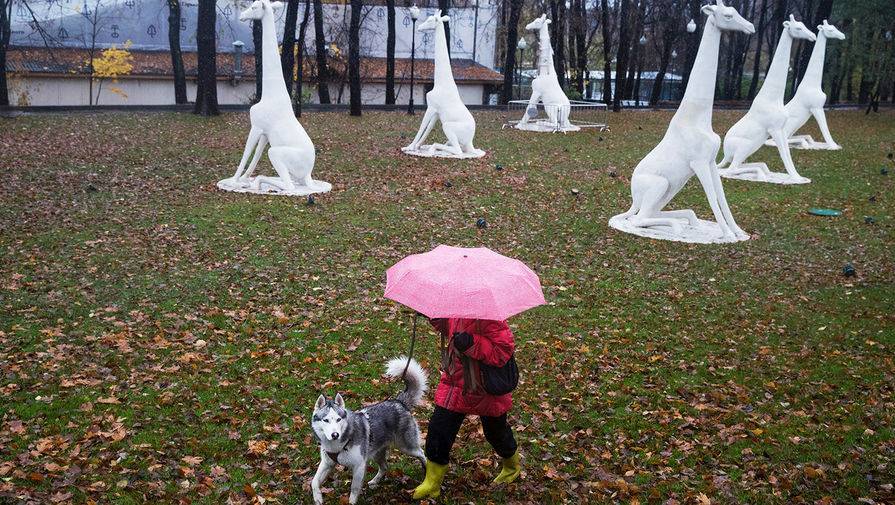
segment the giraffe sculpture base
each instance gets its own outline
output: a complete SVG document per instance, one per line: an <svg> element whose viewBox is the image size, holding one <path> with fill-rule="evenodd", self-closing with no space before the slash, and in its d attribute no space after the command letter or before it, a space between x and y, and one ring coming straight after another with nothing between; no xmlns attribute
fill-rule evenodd
<svg viewBox="0 0 895 505"><path fill-rule="evenodd" d="M286 186L279 177L269 177L259 176L239 179L229 178L221 180L217 183L217 187L222 190L231 192L286 196L305 196L317 193L324 193L328 192L333 188L330 183L322 181L312 180L310 185L301 185L295 184L292 189L286 189Z"/></svg>
<svg viewBox="0 0 895 505"><path fill-rule="evenodd" d="M798 135L789 138L788 141L789 147L793 149L814 150L840 150L843 148L839 145L834 143L830 144L826 142L817 142L809 135ZM776 142L772 139L768 139L765 143L766 146L776 147Z"/></svg>
<svg viewBox="0 0 895 505"><path fill-rule="evenodd" d="M737 170L729 169L718 169L719 176L726 178L756 182L765 182L773 184L788 185L808 184L812 180L798 175L791 175L786 172L773 172L768 169L766 164L762 163L744 163Z"/></svg>
<svg viewBox="0 0 895 505"><path fill-rule="evenodd" d="M428 145L421 145L416 149L410 149L406 147L400 149L406 154L421 157L432 157L458 159L472 159L484 157L486 152L480 149L474 149L467 152L460 152L459 154L453 151L445 149L443 145L439 144L432 144Z"/></svg>
<svg viewBox="0 0 895 505"><path fill-rule="evenodd" d="M554 122L547 120L536 120L538 121L520 122L517 123L513 126L517 129L525 131L542 132L552 132L550 133L560 132L564 133L581 131L581 127L571 124L566 126L562 126Z"/></svg>
<svg viewBox="0 0 895 505"><path fill-rule="evenodd" d="M659 226L647 227L637 226L626 216L622 214L612 217L609 221L609 226L620 231L642 237L688 243L708 244L732 243L749 240L750 236L740 237L734 235L724 236L720 226L716 222L698 219L694 224L690 224L682 220L677 230L669 226Z"/></svg>

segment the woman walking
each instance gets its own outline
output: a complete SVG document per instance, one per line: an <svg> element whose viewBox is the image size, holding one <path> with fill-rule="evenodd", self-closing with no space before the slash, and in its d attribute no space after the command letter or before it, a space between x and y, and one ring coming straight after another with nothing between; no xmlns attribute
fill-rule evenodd
<svg viewBox="0 0 895 505"><path fill-rule="evenodd" d="M507 413L512 405L512 390L518 378L514 359L514 337L506 322L480 319L430 319L431 324L441 334L442 374L435 395L436 407L429 422L425 448L427 463L425 480L414 490L413 499L435 498L440 495L441 484L448 468L450 452L463 421L467 415L479 415L486 439L502 459L500 474L494 479L494 483L510 483L521 474L521 465L513 432L507 422Z"/></svg>

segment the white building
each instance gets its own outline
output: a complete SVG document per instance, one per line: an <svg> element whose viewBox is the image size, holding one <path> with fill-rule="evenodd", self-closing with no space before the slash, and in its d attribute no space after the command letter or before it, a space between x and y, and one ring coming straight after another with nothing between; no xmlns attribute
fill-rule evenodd
<svg viewBox="0 0 895 505"><path fill-rule="evenodd" d="M89 105L89 78L86 72L87 48L94 44L101 49L130 42L134 71L113 85L121 93L109 92L109 83L104 83L98 103L102 105L165 105L174 103L173 76L168 48L168 10L165 0L56 0L44 3L29 2L30 10L19 1L13 0L12 43L7 63L11 101L18 105ZM451 45L454 73L464 101L469 104L483 104L502 81L502 76L493 70L497 11L489 2L474 1L451 9ZM221 104L248 104L255 94L253 45L250 25L237 20L241 3L237 0L218 0L218 97ZM385 103L386 6L373 4L364 6L361 33L361 73L363 101L370 104ZM406 103L409 96L411 42L414 24L406 6L396 8L396 88L398 103ZM327 47L335 54L347 54L347 26L350 10L346 3L324 0L324 29ZM182 1L181 42L188 79L188 98L195 97L195 53L196 1ZM433 49L430 34L417 34L414 102L423 105L425 91L431 86ZM344 58L336 57L330 61L330 89L333 102L349 100ZM313 11L311 10L306 34L305 89L311 89L310 101L317 101L315 76ZM241 72L235 72L233 46L234 41L244 42ZM277 21L280 41L285 20L282 11ZM422 8L421 20L433 12L435 8ZM304 2L300 3L299 22L303 16Z"/></svg>
<svg viewBox="0 0 895 505"><path fill-rule="evenodd" d="M89 77L85 70L86 51L78 49L19 48L9 50L7 64L11 104L19 106L51 106L58 105L77 106L89 104ZM174 84L169 52L156 51L132 51L133 71L115 82L103 82L101 92L98 79L94 80L94 103L100 105L169 105L174 103ZM234 53L218 54L218 100L220 104L250 104L255 94L254 55L242 55L242 72L234 72ZM502 75L470 60L456 58L452 63L454 74L462 99L468 104L483 104L502 82ZM362 101L366 104L383 104L385 95L385 58L361 58ZM348 85L343 61L333 59L330 63L330 95L333 103L348 103ZM414 101L420 105L425 104L425 92L432 88L433 60L417 60L415 64ZM409 98L410 80L410 59L396 59L395 84L397 103L406 104ZM195 97L196 53L183 53L187 79L187 96L191 100ZM316 81L305 78L303 95L309 103L318 103ZM315 76L313 58L305 60L305 76Z"/></svg>

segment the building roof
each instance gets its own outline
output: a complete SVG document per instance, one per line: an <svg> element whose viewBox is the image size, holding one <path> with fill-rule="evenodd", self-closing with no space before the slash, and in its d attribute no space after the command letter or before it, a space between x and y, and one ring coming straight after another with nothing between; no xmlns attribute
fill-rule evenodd
<svg viewBox="0 0 895 505"><path fill-rule="evenodd" d="M87 49L31 47L10 47L7 56L7 71L27 75L39 75L75 76L86 74L89 55ZM131 50L133 69L130 75L149 78L169 78L173 76L170 53L166 51L153 51ZM456 82L495 84L503 82L503 75L469 59L456 59L451 62ZM366 82L385 82L386 58L362 57L361 62L361 79ZM217 70L219 78L230 78L233 74L235 53L217 53ZM414 68L415 79L419 82L431 82L434 71L434 60L417 59ZM411 61L405 58L395 58L395 74L397 82L409 81ZM197 72L197 52L183 52L183 60L187 76L195 76ZM242 59L242 78L254 79L255 55L246 53ZM306 80L316 77L316 62L313 55L307 55L304 64L304 75ZM329 62L335 80L339 80L345 69L345 60L332 58ZM99 57L101 50L97 49L95 57Z"/></svg>

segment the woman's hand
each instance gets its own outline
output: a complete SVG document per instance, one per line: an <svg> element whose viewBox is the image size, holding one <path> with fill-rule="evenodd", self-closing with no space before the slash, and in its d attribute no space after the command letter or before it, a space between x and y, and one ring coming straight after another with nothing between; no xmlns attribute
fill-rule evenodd
<svg viewBox="0 0 895 505"><path fill-rule="evenodd" d="M466 332L455 332L452 339L454 347L460 352L464 352L472 346L474 342L473 336Z"/></svg>

